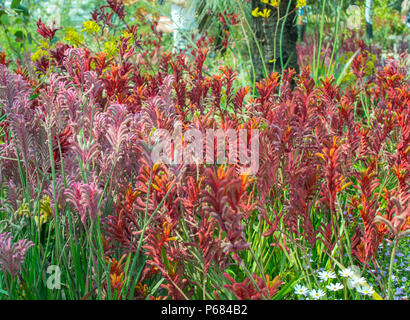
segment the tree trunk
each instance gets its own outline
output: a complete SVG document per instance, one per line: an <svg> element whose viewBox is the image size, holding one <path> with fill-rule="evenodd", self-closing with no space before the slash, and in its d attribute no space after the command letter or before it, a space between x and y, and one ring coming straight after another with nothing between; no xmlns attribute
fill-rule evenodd
<svg viewBox="0 0 410 320"><path fill-rule="evenodd" d="M373 11L373 0L366 0L365 5L365 13L366 27L367 37L370 39L374 38L373 37L373 23L372 19Z"/></svg>
<svg viewBox="0 0 410 320"><path fill-rule="evenodd" d="M296 46L298 37L296 19L296 0L282 0L279 7L279 16L277 8L264 4L259 0L252 0L252 10L258 7L262 12L265 8L271 11L269 18L257 17L252 17L252 23L253 31L256 37L253 42L253 53L252 57L253 63L255 69L254 80L259 81L269 74L275 71L281 73L283 68L291 68L299 72L299 68L297 62Z"/></svg>

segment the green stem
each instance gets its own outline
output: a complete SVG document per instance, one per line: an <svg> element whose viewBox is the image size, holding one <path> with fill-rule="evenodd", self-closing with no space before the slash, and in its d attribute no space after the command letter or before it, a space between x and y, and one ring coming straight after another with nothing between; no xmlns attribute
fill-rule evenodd
<svg viewBox="0 0 410 320"><path fill-rule="evenodd" d="M393 241L393 246L391 255L390 260L389 272L388 285L388 296L389 300L392 300L392 277L394 261L395 256L398 243L398 240L396 236L395 239Z"/></svg>
<svg viewBox="0 0 410 320"><path fill-rule="evenodd" d="M263 58L263 52L258 40L257 39L255 33L251 30L253 29L250 24L243 9L243 8L238 0L236 0L236 2L240 8L241 12L248 27L249 31L253 38L258 50L262 63L263 68L264 70L265 76L268 76L268 71L265 62Z"/></svg>

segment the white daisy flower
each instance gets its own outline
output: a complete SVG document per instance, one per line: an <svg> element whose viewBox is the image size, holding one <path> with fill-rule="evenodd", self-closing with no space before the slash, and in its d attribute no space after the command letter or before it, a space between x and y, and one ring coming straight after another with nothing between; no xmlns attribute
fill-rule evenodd
<svg viewBox="0 0 410 320"><path fill-rule="evenodd" d="M363 294L364 295L372 296L375 292L372 286L367 285L363 285L365 286L362 286L357 289L359 293Z"/></svg>
<svg viewBox="0 0 410 320"><path fill-rule="evenodd" d="M343 289L345 287L340 283L331 283L325 287L331 291L338 291Z"/></svg>
<svg viewBox="0 0 410 320"><path fill-rule="evenodd" d="M317 300L324 296L325 294L325 292L321 289L315 290L313 289L309 294L311 298L315 299L316 300Z"/></svg>
<svg viewBox="0 0 410 320"><path fill-rule="evenodd" d="M336 278L336 274L332 271L322 271L320 272L319 273L319 278L323 281L327 281L327 280Z"/></svg>
<svg viewBox="0 0 410 320"><path fill-rule="evenodd" d="M295 294L300 295L302 295L307 296L308 294L308 288L304 287L306 286L300 285L299 284L295 286L294 290Z"/></svg>
<svg viewBox="0 0 410 320"><path fill-rule="evenodd" d="M339 274L340 276L345 278L349 277L353 277L354 276L354 272L349 268L346 268L342 270L339 270Z"/></svg>
<svg viewBox="0 0 410 320"><path fill-rule="evenodd" d="M365 278L361 277L354 276L351 278L351 282L353 287L362 286L366 284L366 282Z"/></svg>

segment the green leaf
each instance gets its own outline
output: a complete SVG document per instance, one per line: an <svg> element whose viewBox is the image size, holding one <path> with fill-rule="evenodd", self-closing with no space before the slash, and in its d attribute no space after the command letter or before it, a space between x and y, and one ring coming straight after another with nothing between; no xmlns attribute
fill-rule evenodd
<svg viewBox="0 0 410 320"><path fill-rule="evenodd" d="M274 297L273 300L283 300L284 297L289 293L296 283L302 279L303 278L297 278L287 284L279 291L277 293Z"/></svg>
<svg viewBox="0 0 410 320"><path fill-rule="evenodd" d="M10 23L10 20L8 15L3 11L1 12L0 13L0 24L7 25L11 24Z"/></svg>
<svg viewBox="0 0 410 320"><path fill-rule="evenodd" d="M36 99L39 95L39 93L35 94L34 94L30 96L30 100L32 100Z"/></svg>
<svg viewBox="0 0 410 320"><path fill-rule="evenodd" d="M14 34L15 37L17 42L23 41L24 37L24 35L23 31L19 30L17 30Z"/></svg>
<svg viewBox="0 0 410 320"><path fill-rule="evenodd" d="M149 296L153 296L154 294L163 282L165 279L163 278L159 280L155 285L150 292L150 294L146 297L148 298Z"/></svg>
<svg viewBox="0 0 410 320"><path fill-rule="evenodd" d="M11 4L11 8L13 9L17 9L21 6L20 5L21 0L13 0Z"/></svg>
<svg viewBox="0 0 410 320"><path fill-rule="evenodd" d="M28 17L30 15L27 7L22 5L20 5L18 11L22 13L24 16Z"/></svg>
<svg viewBox="0 0 410 320"><path fill-rule="evenodd" d="M337 78L336 85L339 86L348 70L350 67L355 57L359 54L360 50L361 49L358 49L347 62L344 67L342 71L338 76Z"/></svg>

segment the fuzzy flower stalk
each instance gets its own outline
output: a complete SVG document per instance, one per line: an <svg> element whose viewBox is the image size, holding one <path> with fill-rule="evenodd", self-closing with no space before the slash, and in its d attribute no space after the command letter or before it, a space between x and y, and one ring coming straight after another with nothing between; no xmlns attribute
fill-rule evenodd
<svg viewBox="0 0 410 320"><path fill-rule="evenodd" d="M11 233L0 233L0 268L2 271L6 271L14 278L18 275L25 258L26 253L34 244L30 241L26 239L20 240L14 243Z"/></svg>

